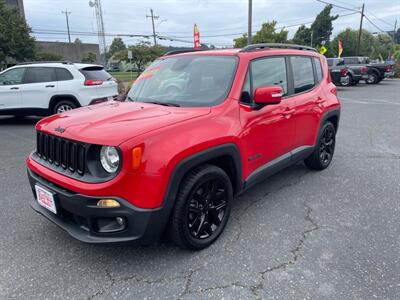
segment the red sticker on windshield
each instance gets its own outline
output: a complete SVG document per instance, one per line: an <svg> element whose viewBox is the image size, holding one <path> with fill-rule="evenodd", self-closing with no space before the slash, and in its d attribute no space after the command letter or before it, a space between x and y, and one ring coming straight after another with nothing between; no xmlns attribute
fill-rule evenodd
<svg viewBox="0 0 400 300"><path fill-rule="evenodd" d="M160 66L157 66L153 67L144 71L136 80L137 81L147 79L153 77L158 71L161 67Z"/></svg>

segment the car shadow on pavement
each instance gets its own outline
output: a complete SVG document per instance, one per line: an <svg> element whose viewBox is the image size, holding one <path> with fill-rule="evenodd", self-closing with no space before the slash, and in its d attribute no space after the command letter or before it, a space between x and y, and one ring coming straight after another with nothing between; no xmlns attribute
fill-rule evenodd
<svg viewBox="0 0 400 300"><path fill-rule="evenodd" d="M34 125L42 118L40 117L23 117L5 116L0 116L0 125Z"/></svg>

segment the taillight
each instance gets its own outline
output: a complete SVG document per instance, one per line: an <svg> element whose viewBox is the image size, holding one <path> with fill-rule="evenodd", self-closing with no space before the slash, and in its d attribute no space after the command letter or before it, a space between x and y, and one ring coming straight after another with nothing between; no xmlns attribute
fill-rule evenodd
<svg viewBox="0 0 400 300"><path fill-rule="evenodd" d="M389 65L385 67L385 72L391 72L392 71L392 67L393 66Z"/></svg>
<svg viewBox="0 0 400 300"><path fill-rule="evenodd" d="M368 73L368 68L364 66L360 67L360 72L361 74L365 74Z"/></svg>
<svg viewBox="0 0 400 300"><path fill-rule="evenodd" d="M347 75L348 74L348 70L345 68L341 68L340 71L340 75L343 77Z"/></svg>
<svg viewBox="0 0 400 300"><path fill-rule="evenodd" d="M101 80L96 80L88 79L90 80L85 80L84 85L87 86L102 85L103 81Z"/></svg>

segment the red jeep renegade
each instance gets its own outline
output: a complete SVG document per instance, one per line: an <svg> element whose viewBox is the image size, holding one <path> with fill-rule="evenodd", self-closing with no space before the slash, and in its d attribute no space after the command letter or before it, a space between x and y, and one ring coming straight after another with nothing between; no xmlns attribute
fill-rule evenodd
<svg viewBox="0 0 400 300"><path fill-rule="evenodd" d="M333 156L341 106L330 78L326 59L312 48L295 45L271 44L258 44L239 49L200 51L183 51L168 53L151 64L135 82L125 102L108 102L47 117L37 124L37 149L27 158L28 174L35 200L31 204L33 209L57 224L78 240L90 243L139 242L147 244L156 241L166 230L175 243L182 247L196 250L207 247L218 238L228 221L234 196L270 175L300 160L312 169L321 170L329 166Z"/></svg>

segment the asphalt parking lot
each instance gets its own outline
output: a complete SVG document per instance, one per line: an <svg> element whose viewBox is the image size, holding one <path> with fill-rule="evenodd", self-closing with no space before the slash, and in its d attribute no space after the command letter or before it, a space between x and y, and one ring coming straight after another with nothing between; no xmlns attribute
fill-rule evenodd
<svg viewBox="0 0 400 300"><path fill-rule="evenodd" d="M375 85L360 84L354 87L337 89L343 105L335 155L332 165L324 172L311 172L300 163L270 178L236 199L231 218L224 233L218 241L209 248L200 252L183 251L168 243L161 243L150 247L114 246L94 246L83 244L69 237L65 232L34 212L29 205L32 195L27 179L24 160L35 144L34 125L36 118L17 119L9 117L0 117L0 188L1 193L0 224L0 299L159 299L206 299L400 299L400 80L390 79Z"/></svg>

